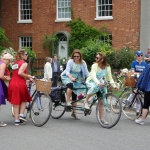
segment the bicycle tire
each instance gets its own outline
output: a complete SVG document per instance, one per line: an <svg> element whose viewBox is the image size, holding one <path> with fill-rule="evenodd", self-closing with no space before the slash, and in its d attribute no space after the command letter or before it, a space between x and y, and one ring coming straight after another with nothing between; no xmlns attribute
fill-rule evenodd
<svg viewBox="0 0 150 150"><path fill-rule="evenodd" d="M103 105L104 103L102 99L99 100L96 108L96 116L99 123L103 128L107 128L108 129L113 127L119 122L121 115L121 104L119 100L114 94L110 93L108 94L106 94L106 98L108 103L107 105L103 107L103 111L99 111L102 109L100 109L100 105ZM109 124L104 124L102 120L102 119L106 121ZM117 108L116 106L112 108L112 107L114 103L117 104ZM117 110L115 111L115 113L113 109Z"/></svg>
<svg viewBox="0 0 150 150"><path fill-rule="evenodd" d="M56 101L52 102L52 111L51 115L53 119L57 119L61 118L64 114L65 113L66 99L66 94L65 93L61 96L65 96L65 101L64 102L58 101Z"/></svg>
<svg viewBox="0 0 150 150"><path fill-rule="evenodd" d="M49 119L51 115L52 107L52 103L51 99L49 95L44 93L39 93L37 97L35 95L34 99L31 104L30 112L30 116L32 121L34 125L40 127L47 123L47 122Z"/></svg>
<svg viewBox="0 0 150 150"><path fill-rule="evenodd" d="M134 94L132 93L134 92L128 91L126 92L122 95L121 102L122 106L122 110L124 114L127 118L131 120L135 120L135 119L139 118L142 112L142 104L141 100L139 100L140 110L138 116L136 113L136 101L135 99L132 103L132 99L130 104L130 102L131 101L127 100L129 98L130 94ZM128 103L129 101L130 105L128 104L127 106L127 101ZM137 94L135 98L136 99L137 99Z"/></svg>

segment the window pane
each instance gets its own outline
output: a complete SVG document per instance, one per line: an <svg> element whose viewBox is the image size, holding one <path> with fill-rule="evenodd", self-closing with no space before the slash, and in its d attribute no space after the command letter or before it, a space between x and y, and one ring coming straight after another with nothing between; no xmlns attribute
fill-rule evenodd
<svg viewBox="0 0 150 150"><path fill-rule="evenodd" d="M32 3L31 5L31 0L20 0L20 17L21 15L20 19L23 20L28 20L32 18L31 15L32 11L31 10L32 5L31 7Z"/></svg>
<svg viewBox="0 0 150 150"><path fill-rule="evenodd" d="M57 12L58 10L57 14L58 12L58 18L71 18L71 14L70 10L71 0L58 0L58 7Z"/></svg>
<svg viewBox="0 0 150 150"><path fill-rule="evenodd" d="M97 10L99 18L100 17L107 16L111 16L112 14L112 0L97 0L98 4L97 9L99 10Z"/></svg>
<svg viewBox="0 0 150 150"><path fill-rule="evenodd" d="M28 48L32 49L32 37L20 37L20 42L21 48L28 47Z"/></svg>

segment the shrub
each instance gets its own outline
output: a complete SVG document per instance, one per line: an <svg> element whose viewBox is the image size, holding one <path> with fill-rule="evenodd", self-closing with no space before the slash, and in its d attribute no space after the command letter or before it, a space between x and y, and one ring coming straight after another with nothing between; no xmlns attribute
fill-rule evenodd
<svg viewBox="0 0 150 150"><path fill-rule="evenodd" d="M120 70L121 69L126 68L130 69L131 67L131 63L134 59L135 53L134 55L134 51L133 51L128 47L126 47L118 51L114 51L113 53L107 55L108 62L110 65L112 69L116 69Z"/></svg>
<svg viewBox="0 0 150 150"><path fill-rule="evenodd" d="M69 55L71 55L73 50L76 49L80 49L87 46L87 41L91 39L93 40L96 39L100 39L102 37L106 37L107 39L106 28L105 26L101 27L101 29L99 30L92 26L88 25L85 23L79 18L78 19L70 21L70 22L65 25L71 28L71 36L69 40Z"/></svg>
<svg viewBox="0 0 150 150"><path fill-rule="evenodd" d="M106 54L107 55L112 53L113 51L113 50L110 44L109 43L105 43L99 40L90 40L86 42L86 44L87 46L80 49L83 56L83 58L86 62L89 69L93 63L94 61L95 63L95 57L97 53L98 52L102 52Z"/></svg>
<svg viewBox="0 0 150 150"><path fill-rule="evenodd" d="M12 45L8 39L5 34L5 30L4 29L0 27L0 52L1 54L3 50L7 48L3 47L3 45L1 44L8 43L10 45Z"/></svg>

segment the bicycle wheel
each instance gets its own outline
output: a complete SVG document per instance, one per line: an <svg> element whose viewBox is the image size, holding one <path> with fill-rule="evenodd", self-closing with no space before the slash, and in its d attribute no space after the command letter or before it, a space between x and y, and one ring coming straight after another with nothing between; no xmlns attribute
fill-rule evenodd
<svg viewBox="0 0 150 150"><path fill-rule="evenodd" d="M134 98L130 99L129 100L129 95L130 97L132 93L133 94L131 91L127 91L129 92L124 93L121 100L122 106L122 110L124 114L128 119L133 120L134 120L140 117L142 109L142 105L141 100L138 100L138 106L140 109L140 111L138 115L137 116L136 110L137 106L136 102L138 98L138 95L136 96L134 101L131 100Z"/></svg>
<svg viewBox="0 0 150 150"><path fill-rule="evenodd" d="M65 113L66 99L66 95L64 94L63 93L61 99L63 99L63 103L62 101L56 101L56 100L52 102L52 111L51 115L53 119L57 119L61 118L64 114Z"/></svg>
<svg viewBox="0 0 150 150"><path fill-rule="evenodd" d="M114 95L110 93L108 94L106 94L106 98L107 104L104 105L104 102L101 98L99 101L96 108L96 116L99 123L102 127L107 128L108 128L108 129L113 127L117 124L120 119L121 115L121 104L118 98Z"/></svg>
<svg viewBox="0 0 150 150"><path fill-rule="evenodd" d="M31 104L30 112L30 116L32 121L34 125L40 127L47 123L47 122L49 119L51 114L52 108L52 104L51 99L49 95L44 93L38 93L35 97Z"/></svg>

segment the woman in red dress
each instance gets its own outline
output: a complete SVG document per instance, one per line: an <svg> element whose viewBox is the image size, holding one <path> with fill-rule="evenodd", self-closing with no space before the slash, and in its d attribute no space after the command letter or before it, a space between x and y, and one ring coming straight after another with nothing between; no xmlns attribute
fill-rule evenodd
<svg viewBox="0 0 150 150"><path fill-rule="evenodd" d="M15 125L18 125L23 124L27 121L25 117L24 118L24 113L26 106L27 102L29 102L31 101L31 97L30 96L27 88L26 81L27 79L33 82L32 76L27 74L27 67L28 65L26 61L28 56L26 50L22 49L20 51L19 49L18 55L19 59L15 61L13 66L12 67L12 79L10 81L8 88L8 100L13 106L14 113L15 119Z"/></svg>

